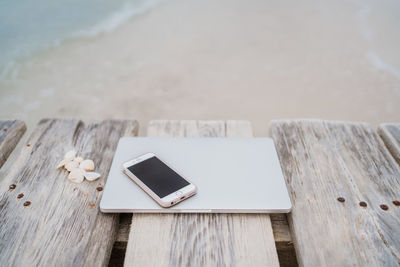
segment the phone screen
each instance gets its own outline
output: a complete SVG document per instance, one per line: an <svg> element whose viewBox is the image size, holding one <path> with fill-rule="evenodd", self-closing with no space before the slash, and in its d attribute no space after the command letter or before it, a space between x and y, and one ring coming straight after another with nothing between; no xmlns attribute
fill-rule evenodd
<svg viewBox="0 0 400 267"><path fill-rule="evenodd" d="M129 167L128 168L129 172L130 171L140 180L156 194L161 198L162 198L190 184L190 183L183 178L173 170L155 156L150 158Z"/></svg>

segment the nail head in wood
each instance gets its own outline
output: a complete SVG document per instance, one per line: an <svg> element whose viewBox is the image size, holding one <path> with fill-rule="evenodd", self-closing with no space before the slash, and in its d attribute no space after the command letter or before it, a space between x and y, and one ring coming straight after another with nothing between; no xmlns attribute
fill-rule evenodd
<svg viewBox="0 0 400 267"><path fill-rule="evenodd" d="M360 204L359 205L362 207L367 207L367 203L363 201L362 201L358 203Z"/></svg>
<svg viewBox="0 0 400 267"><path fill-rule="evenodd" d="M14 190L16 188L16 184L11 184L9 187L10 190Z"/></svg>
<svg viewBox="0 0 400 267"><path fill-rule="evenodd" d="M345 200L343 197L338 197L337 200L342 203L346 201Z"/></svg>
<svg viewBox="0 0 400 267"><path fill-rule="evenodd" d="M387 205L383 204L379 206L382 208L380 209L387 211L389 208Z"/></svg>
<svg viewBox="0 0 400 267"><path fill-rule="evenodd" d="M19 194L18 194L17 198L20 199L24 197L24 195L25 194L21 193Z"/></svg>
<svg viewBox="0 0 400 267"><path fill-rule="evenodd" d="M25 206L26 207L31 205L31 201L27 201L25 202L24 202L23 206Z"/></svg>
<svg viewBox="0 0 400 267"><path fill-rule="evenodd" d="M400 206L400 201L396 200L395 199L392 203L396 206Z"/></svg>

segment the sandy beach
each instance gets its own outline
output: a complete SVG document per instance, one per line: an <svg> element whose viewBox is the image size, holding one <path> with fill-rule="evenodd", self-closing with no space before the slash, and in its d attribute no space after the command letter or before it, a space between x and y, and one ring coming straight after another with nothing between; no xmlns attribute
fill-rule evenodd
<svg viewBox="0 0 400 267"><path fill-rule="evenodd" d="M40 119L49 117L68 118L78 118L85 121L108 119L137 119L141 124L140 134L144 135L147 122L153 119L240 119L252 121L256 136L267 135L267 124L271 119L292 118L317 118L334 120L361 121L373 123L400 121L400 3L395 1L374 2L370 1L307 1L302 3L295 1L220 1L166 0L144 13L133 18L113 31L100 34L96 36L67 41L59 46L40 53L21 66L14 80L0 81L0 118L5 119L23 119L31 131Z"/></svg>

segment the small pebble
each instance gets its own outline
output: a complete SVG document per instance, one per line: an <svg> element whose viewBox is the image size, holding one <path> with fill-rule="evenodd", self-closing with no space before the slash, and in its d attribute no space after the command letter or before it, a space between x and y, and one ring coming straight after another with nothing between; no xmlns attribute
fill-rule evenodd
<svg viewBox="0 0 400 267"><path fill-rule="evenodd" d="M79 167L79 163L74 161L72 161L68 162L66 165L65 163L65 168L69 171L73 171L71 170L76 169Z"/></svg>
<svg viewBox="0 0 400 267"><path fill-rule="evenodd" d="M81 162L84 160L82 157L75 157L73 161L80 163Z"/></svg>
<svg viewBox="0 0 400 267"><path fill-rule="evenodd" d="M84 180L84 173L81 169L75 168L77 169L73 169L68 176L68 180L74 183L82 183Z"/></svg>
<svg viewBox="0 0 400 267"><path fill-rule="evenodd" d="M70 162L70 160L64 159L58 164L57 169L63 167L69 162Z"/></svg>
<svg viewBox="0 0 400 267"><path fill-rule="evenodd" d="M92 160L88 159L85 159L87 160L83 160L79 165L79 169L80 168L85 171L87 172L89 171L93 171L95 169L94 162Z"/></svg>
<svg viewBox="0 0 400 267"><path fill-rule="evenodd" d="M85 178L89 181L94 181L98 179L101 175L99 173L93 172L85 172L84 174Z"/></svg>
<svg viewBox="0 0 400 267"><path fill-rule="evenodd" d="M71 161L75 158L76 154L76 151L74 150L70 150L72 151L69 151L65 154L64 159L71 160Z"/></svg>

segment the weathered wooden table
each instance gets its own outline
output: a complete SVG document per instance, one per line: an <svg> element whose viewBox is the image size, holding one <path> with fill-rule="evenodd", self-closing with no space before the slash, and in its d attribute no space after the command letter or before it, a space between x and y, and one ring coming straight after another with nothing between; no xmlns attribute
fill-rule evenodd
<svg viewBox="0 0 400 267"><path fill-rule="evenodd" d="M270 124L270 135L274 139L293 204L293 211L288 215L289 225L285 215L201 214L120 214L101 214L98 207L102 192L118 140L121 136L135 136L139 127L136 121L105 121L85 126L82 122L73 120L42 120L32 134L15 162L8 162L0 170L0 265L5 266L103 266L107 265L146 266L279 266L326 266L400 266L400 124L384 124L376 131L367 124L301 120L293 121L275 121ZM148 136L208 136L253 136L250 123L242 121L151 121L148 128ZM93 183L72 184L66 180L66 173L55 168L64 153L74 147L82 156L94 159L97 169L104 177ZM0 152L4 161L18 142L25 129L24 123L16 121L0 121Z"/></svg>

